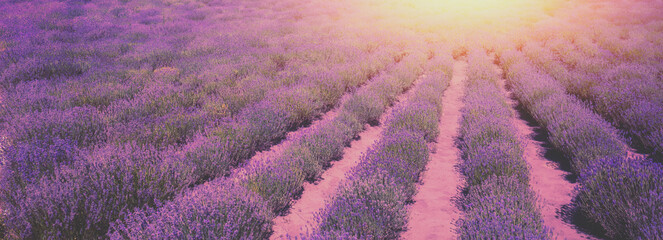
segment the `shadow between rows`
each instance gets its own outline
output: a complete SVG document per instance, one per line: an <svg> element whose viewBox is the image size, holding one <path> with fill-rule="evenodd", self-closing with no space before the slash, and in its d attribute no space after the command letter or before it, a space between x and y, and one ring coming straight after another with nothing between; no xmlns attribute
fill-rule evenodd
<svg viewBox="0 0 663 240"><path fill-rule="evenodd" d="M517 103L515 107L517 117L525 121L527 125L533 129L534 134L530 137L534 140L540 143L543 149L542 156L551 163L555 165L557 169L563 170L566 174L564 177L566 181L573 183L577 183L578 177L572 170L571 162L567 156L555 148L549 140L549 134L543 127L538 124L534 118L525 108L522 104L511 97ZM586 217L582 212L578 205L578 199L576 195L570 203L563 205L561 208L556 210L556 215L565 222L571 224L573 228L580 232L584 233L598 239L607 239L606 231L597 223Z"/></svg>

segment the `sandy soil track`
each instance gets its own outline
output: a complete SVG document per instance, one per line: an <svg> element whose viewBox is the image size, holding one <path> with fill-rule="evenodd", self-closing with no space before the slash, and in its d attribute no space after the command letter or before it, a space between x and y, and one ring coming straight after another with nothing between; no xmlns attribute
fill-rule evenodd
<svg viewBox="0 0 663 240"><path fill-rule="evenodd" d="M461 112L463 105L462 99L464 95L467 63L458 60L454 65L453 74L450 85L443 94L443 110L440 123L438 127L440 132L437 141L433 147L433 151L427 170L423 173L422 182L418 192L414 197L414 202L410 208L410 218L407 231L402 234L403 239L455 239L454 224L460 215L460 210L455 207L454 199L459 193L459 186L463 186L461 175L455 168L460 158L460 150L455 146L455 141L458 136L458 130L460 126Z"/></svg>
<svg viewBox="0 0 663 240"><path fill-rule="evenodd" d="M351 169L358 164L361 156L379 137L382 129L379 125L373 127L369 127L361 133L359 139L351 143L351 147L345 149L342 160L334 162L332 166L322 174L322 180L315 183L305 183L303 193L300 199L293 204L288 215L278 217L274 220L275 224L273 228L274 232L270 239L286 239L288 235L294 237L306 232L306 227L311 225L314 218L314 213L325 206L325 201L329 199L335 192L339 185L345 178L345 174Z"/></svg>

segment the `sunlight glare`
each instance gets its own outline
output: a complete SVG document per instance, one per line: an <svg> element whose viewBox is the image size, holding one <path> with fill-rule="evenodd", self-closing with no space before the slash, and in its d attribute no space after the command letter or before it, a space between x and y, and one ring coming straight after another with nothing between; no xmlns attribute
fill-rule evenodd
<svg viewBox="0 0 663 240"><path fill-rule="evenodd" d="M475 28L490 29L498 31L503 31L530 24L548 16L563 0L408 0L404 1L400 0L383 0L379 1L375 0L373 6L377 6L386 17L406 19L411 23L421 24L442 23L452 24L462 28Z"/></svg>

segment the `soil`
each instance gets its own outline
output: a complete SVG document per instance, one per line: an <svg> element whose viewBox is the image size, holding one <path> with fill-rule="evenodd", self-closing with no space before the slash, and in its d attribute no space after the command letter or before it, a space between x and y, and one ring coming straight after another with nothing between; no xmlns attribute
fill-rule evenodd
<svg viewBox="0 0 663 240"><path fill-rule="evenodd" d="M430 161L422 176L422 184L413 199L414 201L409 210L410 218L407 231L402 234L402 238L407 239L456 239L454 224L460 217L460 210L456 208L455 200L460 192L459 189L463 181L460 174L455 167L460 161L460 152L455 143L458 133L463 105L462 97L464 97L467 62L457 61L454 65L453 75L450 86L445 90L443 98L443 110L439 127L440 134L433 148Z"/></svg>
<svg viewBox="0 0 663 240"><path fill-rule="evenodd" d="M369 127L359 135L359 139L351 143L351 147L345 149L342 159L332 163L333 165L326 171L322 175L322 179L315 183L306 182L304 185L304 190L300 199L293 204L288 215L277 217L274 221L273 233L270 239L287 239L288 236L296 237L306 233L308 228L310 228L314 222L314 214L324 207L326 203L325 201L331 198L336 191L340 183L346 178L345 174L358 164L361 156L379 137L381 132L381 127L377 126Z"/></svg>

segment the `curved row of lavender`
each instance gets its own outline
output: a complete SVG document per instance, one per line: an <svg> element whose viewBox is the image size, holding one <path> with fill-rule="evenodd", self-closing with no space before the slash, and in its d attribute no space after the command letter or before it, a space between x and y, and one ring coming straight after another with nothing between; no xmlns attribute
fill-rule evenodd
<svg viewBox="0 0 663 240"><path fill-rule="evenodd" d="M416 191L416 184L429 159L427 143L434 141L439 133L437 127L441 110L441 94L449 83L452 63L451 54L440 56L440 63L426 69L429 71L418 86L414 88L410 98L394 107L392 114L388 117L381 137L361 158L359 164L347 174L348 178L339 188L334 196L316 216L316 230L302 238L309 239L396 239L407 224L407 205Z"/></svg>
<svg viewBox="0 0 663 240"><path fill-rule="evenodd" d="M458 224L459 239L553 239L550 230L544 226L535 193L529 189L529 167L523 157L523 145L512 122L513 112L500 88L499 78L492 63L485 52L475 49L468 54L467 93L464 98L465 105L460 130L460 148L462 152L463 162L458 165L466 180L467 193L460 199L465 213Z"/></svg>
<svg viewBox="0 0 663 240"><path fill-rule="evenodd" d="M419 67L426 56L418 52L413 52L360 89L343 103L335 118L317 125L296 138L288 141L288 145L269 159L257 159L229 178L215 180L186 192L156 210L151 209L135 212L113 226L109 235L111 239L199 239L203 238L222 239L261 239L270 237L273 218L288 208L290 203L296 195L300 194L305 181L316 181L331 161L339 159L345 146L362 131L365 124L377 124L380 117L387 107L393 103L398 95L410 87L421 71Z"/></svg>
<svg viewBox="0 0 663 240"><path fill-rule="evenodd" d="M523 52L542 69L544 69L558 81L563 84L567 91L582 100L591 103L592 109L624 131L635 140L634 146L650 154L654 158L660 161L663 153L663 94L663 83L659 79L658 66L654 66L638 63L632 60L624 61L613 61L619 58L606 51L599 51L593 54L582 51L569 50L565 51L556 50L556 55L550 49L539 46L536 42L529 42L523 48ZM559 45L574 47L571 43Z"/></svg>
<svg viewBox="0 0 663 240"><path fill-rule="evenodd" d="M575 201L583 215L602 227L608 237L619 239L655 239L663 235L663 167L659 164L653 163L648 159L626 157L626 146L614 128L578 100L566 94L563 88L553 78L535 69L521 53L509 49L500 55L501 64L507 74L507 79L518 99L539 124L548 132L550 141L554 147L562 152L570 159L573 172L578 174L578 195Z"/></svg>
<svg viewBox="0 0 663 240"><path fill-rule="evenodd" d="M373 44L392 46L370 37L373 33L339 36L327 26L320 26L321 35L292 36L287 29L295 28L298 19L315 16L301 15L295 2L279 1L273 8L282 10L273 13L264 8L270 2L252 2L184 1L174 4L162 1L60 1L10 1L0 3L2 13L1 83L3 90L2 123L6 159L2 163L2 184L3 234L8 238L97 238L105 235L111 223L137 208L154 207L186 188L226 174L235 166L283 138L287 132L306 124L338 103L343 93L357 87L402 55L398 47L375 50ZM254 9L255 13L247 12L237 15L244 9Z"/></svg>

